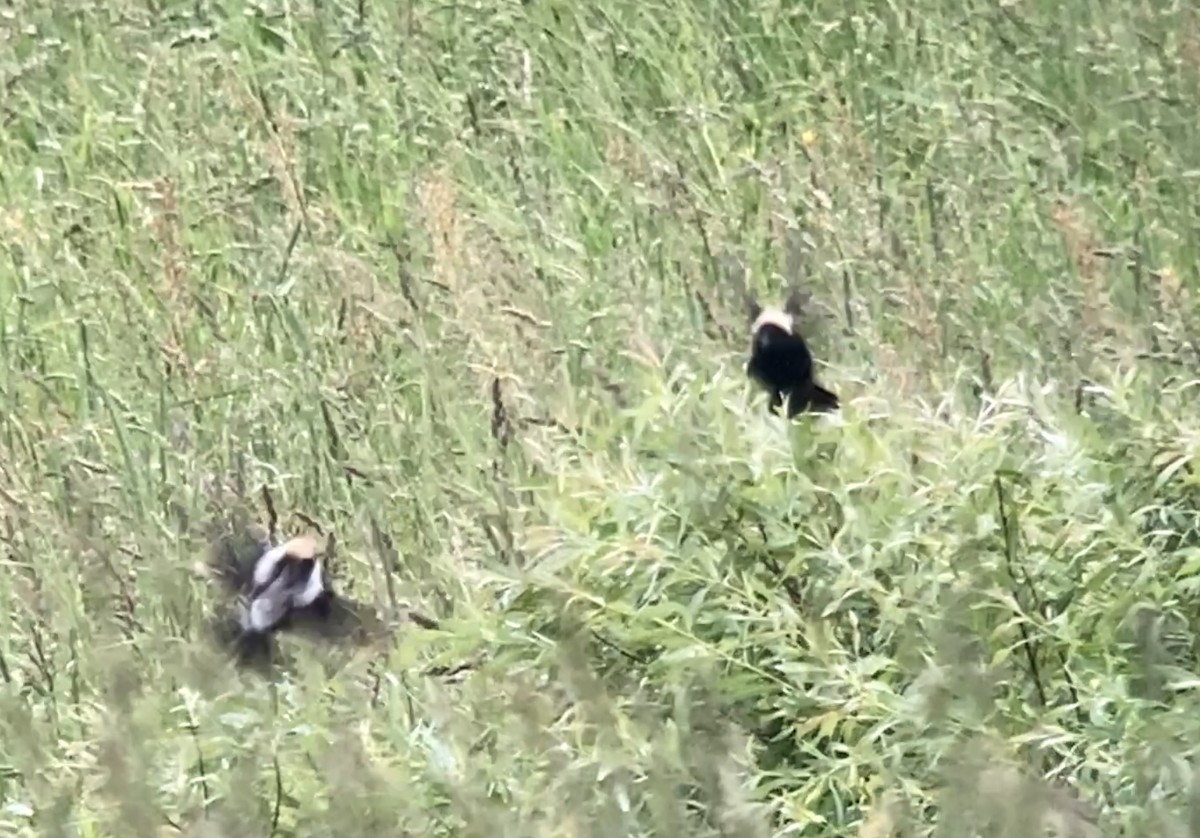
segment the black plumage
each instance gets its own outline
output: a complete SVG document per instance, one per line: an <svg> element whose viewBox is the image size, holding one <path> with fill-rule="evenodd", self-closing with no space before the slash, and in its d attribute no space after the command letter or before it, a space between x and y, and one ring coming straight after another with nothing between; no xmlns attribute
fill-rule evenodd
<svg viewBox="0 0 1200 838"><path fill-rule="evenodd" d="M764 308L755 303L751 304L750 314L752 318L750 358L747 365L747 374L770 393L770 410L776 413L786 402L788 419L804 412L820 412L836 410L840 404L838 396L815 381L813 357L803 337L796 332L795 323L798 307L797 297L794 293L789 299L784 309Z"/></svg>
<svg viewBox="0 0 1200 838"><path fill-rule="evenodd" d="M231 652L238 665L264 671L280 661L280 652L275 639L279 632L290 632L326 642L340 642L362 639L379 627L380 622L373 609L338 594L331 584L324 561L312 539L300 536L275 547L267 539L225 537L216 543L209 573L227 595L235 599L234 614L224 614L213 627L214 640Z"/></svg>

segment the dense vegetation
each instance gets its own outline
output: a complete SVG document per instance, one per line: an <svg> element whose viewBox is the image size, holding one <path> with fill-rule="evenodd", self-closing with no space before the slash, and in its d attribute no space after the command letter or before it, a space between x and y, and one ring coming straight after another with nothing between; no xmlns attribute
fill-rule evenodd
<svg viewBox="0 0 1200 838"><path fill-rule="evenodd" d="M0 824L5 835L816 836L1031 836L1042 823L1061 835L1200 836L1199 513L1200 13L1187 3L1079 0L755 3L528 0L462 4L206 0L12 1L0 9L0 439L0 620ZM348 593L377 603L396 631L333 654L291 641L292 662L275 684L232 670L205 636L214 595L192 572L217 534L269 519L268 500L283 531L336 533L335 571ZM746 381L743 288L772 303L794 282L810 296L804 326L842 415L784 423ZM408 606L441 622L426 629L399 619Z"/></svg>

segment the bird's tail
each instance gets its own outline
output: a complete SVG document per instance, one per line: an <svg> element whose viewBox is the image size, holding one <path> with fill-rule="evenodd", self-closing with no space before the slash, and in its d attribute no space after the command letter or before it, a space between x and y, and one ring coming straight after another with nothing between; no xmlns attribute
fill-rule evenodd
<svg viewBox="0 0 1200 838"><path fill-rule="evenodd" d="M221 650L231 658L239 668L264 672L268 671L279 656L274 639L270 634L245 630L239 621L230 615L223 615L212 619L209 625L210 637Z"/></svg>
<svg viewBox="0 0 1200 838"><path fill-rule="evenodd" d="M790 395L788 409L788 417L792 418L801 413L833 411L839 408L840 402L836 394L822 387L814 382L805 391L795 390Z"/></svg>
<svg viewBox="0 0 1200 838"><path fill-rule="evenodd" d="M269 669L277 656L273 639L269 634L256 632L244 631L235 641L233 650L235 660L240 667L253 670L264 671Z"/></svg>
<svg viewBox="0 0 1200 838"><path fill-rule="evenodd" d="M811 389L810 398L813 408L820 410L830 411L837 410L840 406L840 401L837 395L819 385L814 383Z"/></svg>

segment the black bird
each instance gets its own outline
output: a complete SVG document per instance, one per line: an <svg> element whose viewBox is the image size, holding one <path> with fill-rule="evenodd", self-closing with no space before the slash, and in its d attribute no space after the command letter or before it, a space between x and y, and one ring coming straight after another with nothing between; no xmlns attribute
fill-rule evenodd
<svg viewBox="0 0 1200 838"><path fill-rule="evenodd" d="M770 392L770 410L775 413L787 401L787 415L790 419L803 412L835 411L840 405L837 395L816 383L814 379L814 362L806 342L795 330L795 322L799 307L798 297L794 292L788 299L784 309L764 308L754 301L750 302L751 329L752 339L747 374Z"/></svg>
<svg viewBox="0 0 1200 838"><path fill-rule="evenodd" d="M301 535L275 547L268 541L257 541L241 550L228 539L219 544L212 570L217 579L238 601L236 619L222 621L215 628L216 640L231 650L239 665L260 669L271 666L279 654L273 636L282 631L301 633L320 640L336 642L357 638L379 626L378 619L368 607L338 595L333 589L313 539Z"/></svg>

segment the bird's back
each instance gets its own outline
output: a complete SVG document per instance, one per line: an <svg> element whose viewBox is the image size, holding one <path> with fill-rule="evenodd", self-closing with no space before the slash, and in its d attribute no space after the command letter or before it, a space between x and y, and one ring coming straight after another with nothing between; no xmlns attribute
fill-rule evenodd
<svg viewBox="0 0 1200 838"><path fill-rule="evenodd" d="M788 390L805 385L812 380L813 359L805 341L800 336L791 334L776 326L767 325L760 328L755 336L749 370L751 375L767 386L779 390Z"/></svg>

